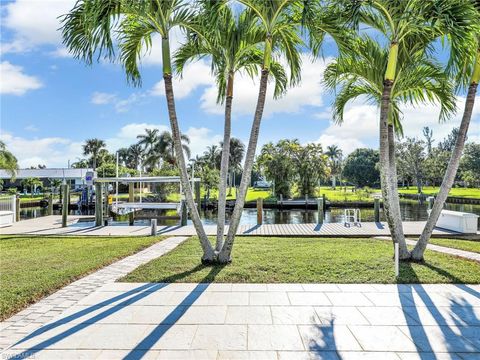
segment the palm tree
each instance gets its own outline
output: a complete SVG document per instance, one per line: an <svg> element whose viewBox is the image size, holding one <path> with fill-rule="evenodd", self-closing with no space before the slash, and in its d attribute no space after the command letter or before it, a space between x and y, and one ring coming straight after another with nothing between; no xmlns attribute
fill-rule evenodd
<svg viewBox="0 0 480 360"><path fill-rule="evenodd" d="M210 145L212 146L208 146L206 151L204 152L203 157L204 161L210 168L215 169L219 169L220 166L221 152L218 146L216 145Z"/></svg>
<svg viewBox="0 0 480 360"><path fill-rule="evenodd" d="M232 187L236 186L235 185L235 174L241 170L241 164L243 160L245 153L245 146L241 140L237 138L231 138L230 151L229 163L230 173L230 184L229 195L231 195Z"/></svg>
<svg viewBox="0 0 480 360"><path fill-rule="evenodd" d="M138 144L143 146L145 152L152 150L152 149L158 140L158 136L159 130L157 129L145 129L145 134L143 134L137 135L137 139L139 139L139 140Z"/></svg>
<svg viewBox="0 0 480 360"><path fill-rule="evenodd" d="M128 154L129 149L127 148L121 148L117 150L118 155L119 163L124 166L128 166L129 152Z"/></svg>
<svg viewBox="0 0 480 360"><path fill-rule="evenodd" d="M367 37L357 41L356 51L340 57L327 67L324 76L325 83L331 89L341 86L336 95L333 106L333 116L335 122L342 123L344 109L348 102L360 96L364 96L372 103L381 107L384 96L383 89L385 85L383 72L389 60L389 52L374 40ZM388 117L388 123L396 126L396 130L401 133L401 104L425 104L429 102L441 102L440 119L444 119L455 110L455 100L452 86L442 67L421 51L413 55L401 50L397 59L398 76L389 94L390 99ZM393 239L398 242L402 259L406 259L409 255L405 240L403 236ZM390 206L387 218L390 226L395 227L395 222L391 217L394 212ZM389 202L384 192L385 206Z"/></svg>
<svg viewBox="0 0 480 360"><path fill-rule="evenodd" d="M160 134L159 139L156 145L156 150L160 153L164 160L172 164L172 165L176 165L176 159L178 158L178 154L176 157L176 150L173 136L171 132L165 131ZM187 158L191 158L191 151L189 147L190 142L190 138L184 134L180 134L181 146L181 151Z"/></svg>
<svg viewBox="0 0 480 360"><path fill-rule="evenodd" d="M226 241L219 254L219 262L224 263L231 261L231 253L236 232L238 228L251 176L258 139L261 121L265 104L268 80L273 59L280 54L284 55L290 70L290 83L294 86L300 79L300 68L301 60L298 47L303 43L298 33L298 23L293 20L292 16L300 3L286 0L273 1L251 0L241 0L244 4L255 18L258 24L258 35L261 39L261 43L263 47L261 73L259 90L254 118L251 129L250 137L241 181L230 223Z"/></svg>
<svg viewBox="0 0 480 360"><path fill-rule="evenodd" d="M472 116L478 85L480 81L480 31L479 27L480 21L480 1L476 0L471 2L464 2L465 19L469 17L475 19L472 23L474 27L464 33L458 34L450 34L451 46L452 52L451 71L456 74L459 84L459 89L462 90L468 86L465 106L462 118L454 146L443 180L426 224L411 254L412 259L418 261L423 260L424 254L429 240L440 215L449 192L454 182L458 170L466 139L469 126ZM456 66L458 57L460 66Z"/></svg>
<svg viewBox="0 0 480 360"><path fill-rule="evenodd" d="M182 149L181 135L177 118L172 80L172 65L170 51L170 31L176 27L187 27L192 12L186 3L181 0L162 0L152 1L118 0L103 1L91 0L79 0L68 14L63 17L62 33L64 44L73 56L91 64L95 55L98 60L103 57L113 61L120 60L124 66L128 80L134 85L141 85L141 75L139 69L139 62L142 54L151 47L151 35L157 34L161 35L163 77L169 118L176 158L176 162L180 171L180 178L189 211L203 250L202 261L209 262L214 261L215 255L213 249L207 237L195 204ZM119 56L115 52L117 47L111 35L117 35Z"/></svg>
<svg viewBox="0 0 480 360"><path fill-rule="evenodd" d="M128 157L127 159L128 167L138 170L138 169L141 165L143 161L144 155L144 151L143 147L139 144L132 144L128 149Z"/></svg>
<svg viewBox="0 0 480 360"><path fill-rule="evenodd" d="M381 33L388 44L387 60L383 68L384 73L382 77L379 130L380 146L380 162L382 193L384 200L385 213L393 242L399 243L400 253L400 259L404 260L410 258L410 254L406 246L400 213L395 155L395 126L399 131L398 123L392 114L392 92L397 83L396 78L401 75L398 63L401 56L411 56L431 50L432 41L448 34L461 35L465 29L464 19L469 23L471 19L466 19L461 12L463 8L458 0L439 0L434 2L419 0L391 1L387 0L353 1L345 0L346 8L355 22L362 22ZM370 70L374 70L373 65Z"/></svg>
<svg viewBox="0 0 480 360"><path fill-rule="evenodd" d="M41 187L43 184L40 179L32 177L29 177L22 180L22 185L25 187L30 189L31 197L33 197L34 190L38 187Z"/></svg>
<svg viewBox="0 0 480 360"><path fill-rule="evenodd" d="M91 138L93 139L88 139L86 140L84 145L83 146L83 155L87 156L91 155L93 167L94 172L96 170L97 160L98 157L101 150L105 148L106 144L104 141L96 138Z"/></svg>
<svg viewBox="0 0 480 360"><path fill-rule="evenodd" d="M220 164L220 177L218 203L216 252L220 251L223 245L225 220L227 179L229 160L231 136L231 116L235 75L240 72L244 72L251 76L257 73L262 63L262 53L257 47L258 40L255 36L255 19L249 11L242 11L237 17L232 8L228 6L227 1L220 1L214 2L207 0L201 1L202 9L192 22L190 40L176 52L176 67L181 73L188 61L202 58L207 56L211 58L212 71L216 79L218 90L217 102L225 103L224 132ZM281 68L275 63L272 69L277 80L276 89L280 92L285 86L286 77Z"/></svg>
<svg viewBox="0 0 480 360"><path fill-rule="evenodd" d="M5 170L10 174L12 182L13 180L14 182L16 175L16 171L18 168L18 162L16 157L7 149L6 144L2 141L0 139L0 169L4 169Z"/></svg>
<svg viewBox="0 0 480 360"><path fill-rule="evenodd" d="M337 177L339 173L340 175L341 167L341 162L343 153L341 149L336 145L329 145L331 146L327 146L327 150L325 153L328 157L330 164L330 170L332 181L332 188L335 189L336 187L336 175Z"/></svg>

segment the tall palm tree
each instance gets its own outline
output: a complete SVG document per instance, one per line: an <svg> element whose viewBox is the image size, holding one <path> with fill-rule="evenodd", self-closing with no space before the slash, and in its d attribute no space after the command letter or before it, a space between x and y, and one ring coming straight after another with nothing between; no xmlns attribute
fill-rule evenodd
<svg viewBox="0 0 480 360"><path fill-rule="evenodd" d="M16 171L18 168L18 162L16 157L7 149L6 144L2 141L0 139L0 169L4 169L10 174L12 182L14 180L15 180L16 175Z"/></svg>
<svg viewBox="0 0 480 360"><path fill-rule="evenodd" d="M158 141L156 145L156 149L160 152L164 160L176 166L176 160L178 156L176 154L176 150L173 136L171 132L165 131L160 134ZM181 147L182 151L187 158L191 158L191 151L189 146L190 142L190 138L184 134L180 134L181 143Z"/></svg>
<svg viewBox="0 0 480 360"><path fill-rule="evenodd" d="M226 241L219 254L219 262L225 263L230 261L235 235L238 228L251 176L265 102L268 82L272 61L281 54L285 56L290 72L290 83L294 86L300 79L300 68L301 60L298 48L302 42L298 32L298 23L293 20L293 15L300 3L286 0L273 1L251 0L241 0L255 18L258 24L258 35L262 40L262 56L263 60L261 68L260 83L255 113L250 135L242 177L230 223Z"/></svg>
<svg viewBox="0 0 480 360"><path fill-rule="evenodd" d="M225 104L224 131L220 164L220 177L218 203L216 252L220 251L223 245L225 220L227 179L229 164L231 129L231 116L235 75L241 71L251 76L255 75L262 63L262 53L257 46L258 39L255 30L255 19L249 11L243 11L237 16L226 0L213 2L209 0L200 1L202 9L190 26L191 34L189 41L176 52L176 67L181 73L188 61L205 57L210 57L213 74L217 82L218 92L217 102ZM281 68L276 62L272 68L276 81L277 96L285 86L286 77Z"/></svg>
<svg viewBox="0 0 480 360"><path fill-rule="evenodd" d="M129 156L128 152L128 148L121 148L117 150L119 161L120 164L124 166L128 166L128 160Z"/></svg>
<svg viewBox="0 0 480 360"><path fill-rule="evenodd" d="M212 146L208 146L206 151L204 152L203 157L204 161L210 168L215 169L219 169L220 166L221 152L218 146L216 145L210 145Z"/></svg>
<svg viewBox="0 0 480 360"><path fill-rule="evenodd" d="M353 1L345 0L346 8L355 22L361 22L381 33L388 44L388 54L387 61L383 69L379 129L381 183L386 217L392 237L393 243L399 243L400 253L400 260L410 259L410 254L406 246L400 213L395 155L395 126L399 130L395 117L390 115L392 111L392 92L396 84L396 78L401 75L398 66L400 56L410 56L427 51L431 51L433 41L449 33L457 35L463 33L465 27L462 6L457 6L465 0L439 0L435 1L413 0L395 1L383 0Z"/></svg>
<svg viewBox="0 0 480 360"><path fill-rule="evenodd" d="M209 262L214 260L215 254L206 234L196 207L188 177L185 159L182 149L181 135L177 118L172 80L172 64L170 50L170 31L176 27L187 27L192 14L189 4L179 0L159 0L153 1L119 0L102 1L92 0L79 0L69 14L63 17L63 24L62 31L64 43L73 56L84 60L87 64L91 64L95 55L97 59L102 57L112 60L120 60L124 66L128 80L135 85L141 85L141 76L139 68L139 62L142 54L151 47L151 36L158 33L161 37L163 77L169 118L176 158L176 162L180 171L180 178L187 205L203 251L202 261ZM119 56L115 52L116 47L113 35L117 35Z"/></svg>
<svg viewBox="0 0 480 360"><path fill-rule="evenodd" d="M468 88L464 110L458 133L443 180L426 224L411 254L412 259L418 261L423 260L424 254L429 240L440 215L449 192L453 185L460 163L475 102L478 85L480 80L480 1L476 0L462 2L465 13L465 18L469 18L474 19L473 26L469 29L465 29L465 33L457 34L449 34L452 52L451 56L450 69L456 76L459 86L459 90L464 90L466 86ZM458 62L461 66L456 66Z"/></svg>
<svg viewBox="0 0 480 360"><path fill-rule="evenodd" d="M366 97L368 101L380 107L382 106L384 81L384 71L389 60L389 51L369 37L357 40L356 51L338 58L327 67L324 76L325 83L330 88L339 88L333 104L333 117L335 122L342 123L344 110L348 102L360 96ZM397 132L401 132L401 104L425 104L429 102L441 102L440 119L444 119L455 110L455 99L452 92L453 88L441 66L421 51L413 55L401 50L397 60L398 75L395 80L395 85L389 95L390 101L387 122L396 128ZM404 237L395 238L399 245L403 259L409 258L409 254ZM389 218L389 225L393 225L393 220ZM388 201L384 194L385 206ZM393 213L390 206L389 216Z"/></svg>
<svg viewBox="0 0 480 360"><path fill-rule="evenodd" d="M87 156L91 155L92 162L92 166L94 171L96 170L97 160L98 157L102 149L105 150L106 143L103 140L95 138L91 138L93 139L88 139L86 140L84 145L83 146L83 155Z"/></svg>
<svg viewBox="0 0 480 360"><path fill-rule="evenodd" d="M330 166L330 170L332 181L332 188L335 189L336 187L336 177L340 173L341 163L342 158L343 154L342 150L336 145L329 145L331 146L327 146L327 150L325 153L327 156L329 160Z"/></svg>

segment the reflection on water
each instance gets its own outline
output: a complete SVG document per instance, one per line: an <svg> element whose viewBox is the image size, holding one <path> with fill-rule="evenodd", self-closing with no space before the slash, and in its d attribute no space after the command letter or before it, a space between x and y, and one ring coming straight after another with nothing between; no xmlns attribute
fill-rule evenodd
<svg viewBox="0 0 480 360"><path fill-rule="evenodd" d="M264 223L269 224L284 224L317 223L318 213L316 210L294 210L264 209ZM401 205L402 220L409 221L419 221L427 219L427 205L414 201L403 201ZM480 205L460 204L446 204L445 208L449 210L459 211L473 213L480 215ZM340 208L330 208L325 215L325 222L343 222L344 209ZM47 214L47 208L25 208L21 210L21 218L23 219L39 217ZM158 225L178 226L179 220L171 217L174 214L170 211L157 210L157 216L170 216L170 218L162 218L158 220ZM256 209L244 209L241 220L241 224L250 225L256 224ZM135 225L149 225L149 218L155 215L150 209L148 213L141 212L137 215L140 219L135 219ZM201 216L205 224L216 224L217 213L213 211L202 211ZM373 208L361 209L361 217L364 222L374 221L374 212ZM69 212L73 215L94 215L94 210L83 211L76 210ZM119 218L115 224L122 225L128 225L128 217ZM61 211L54 211L54 214L61 215ZM381 221L385 219L381 210Z"/></svg>

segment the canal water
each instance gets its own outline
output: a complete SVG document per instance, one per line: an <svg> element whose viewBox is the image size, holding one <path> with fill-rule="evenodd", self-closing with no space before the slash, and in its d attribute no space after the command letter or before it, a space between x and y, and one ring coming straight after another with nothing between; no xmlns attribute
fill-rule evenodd
<svg viewBox="0 0 480 360"><path fill-rule="evenodd" d="M285 210L275 209L264 209L264 224L289 224L316 223L318 218L318 213L316 210L294 209ZM427 219L427 205L414 201L402 201L401 206L402 220L407 221L421 221ZM460 204L450 204L446 203L445 208L449 210L459 211L473 213L480 215L480 205ZM325 222L343 222L344 218L344 208L331 208L326 211L325 218ZM47 215L47 208L34 207L36 208L23 208L20 215L22 219L34 218ZM256 224L256 209L244 209L241 220L241 224L250 225ZM216 224L217 215L215 211L202 211L201 214L202 219L205 224ZM362 222L368 222L374 221L374 212L373 208L360 208ZM176 219L160 219L158 225L177 225L179 221ZM87 212L71 211L71 215L94 215L94 210L88 210ZM135 221L135 225L148 225L150 221L140 219ZM127 217L118 220L113 224L123 225L127 224ZM149 218L148 214L140 212L139 217ZM158 215L170 215L159 209ZM381 220L385 219L381 210ZM60 215L60 210L53 213Z"/></svg>

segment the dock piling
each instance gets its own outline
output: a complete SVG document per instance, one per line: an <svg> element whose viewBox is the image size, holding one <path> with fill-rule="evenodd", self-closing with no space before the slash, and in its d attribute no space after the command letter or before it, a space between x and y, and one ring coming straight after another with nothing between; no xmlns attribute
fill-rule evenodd
<svg viewBox="0 0 480 360"><path fill-rule="evenodd" d="M62 205L62 227L66 227L67 225L67 219L69 207L69 188L67 184L62 184L61 187L63 204Z"/></svg>
<svg viewBox="0 0 480 360"><path fill-rule="evenodd" d="M376 197L374 200L374 214L375 222L380 222L380 198Z"/></svg>
<svg viewBox="0 0 480 360"><path fill-rule="evenodd" d="M134 202L134 183L129 183L129 202ZM129 225L132 226L134 225L134 213L133 211L129 213Z"/></svg>
<svg viewBox="0 0 480 360"><path fill-rule="evenodd" d="M318 221L316 222L320 225L322 225L324 221L324 198L322 197L317 199L318 217Z"/></svg>
<svg viewBox="0 0 480 360"><path fill-rule="evenodd" d="M151 236L155 236L157 233L157 219L151 219Z"/></svg>
<svg viewBox="0 0 480 360"><path fill-rule="evenodd" d="M435 198L433 196L429 196L428 198L427 196L427 200L426 198L428 205L428 210L431 210L433 207L434 202Z"/></svg>
<svg viewBox="0 0 480 360"><path fill-rule="evenodd" d="M263 200L262 198L258 198L257 201L257 225L262 225L263 221Z"/></svg>
<svg viewBox="0 0 480 360"><path fill-rule="evenodd" d="M15 220L16 222L20 221L20 198L17 194L17 196L15 200L16 204L15 202Z"/></svg>
<svg viewBox="0 0 480 360"><path fill-rule="evenodd" d="M102 183L98 182L96 183L95 184L95 226L102 226L103 218L103 200Z"/></svg>
<svg viewBox="0 0 480 360"><path fill-rule="evenodd" d="M185 200L181 200L181 226L185 226L187 225L188 215L187 208Z"/></svg>
<svg viewBox="0 0 480 360"><path fill-rule="evenodd" d="M53 215L53 193L50 193L48 199L48 215Z"/></svg>

